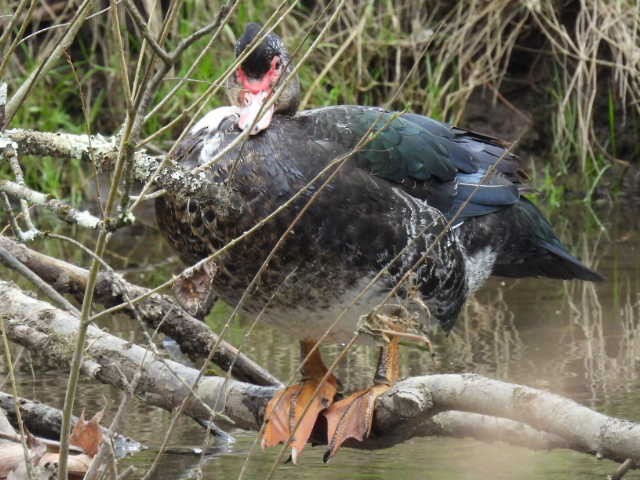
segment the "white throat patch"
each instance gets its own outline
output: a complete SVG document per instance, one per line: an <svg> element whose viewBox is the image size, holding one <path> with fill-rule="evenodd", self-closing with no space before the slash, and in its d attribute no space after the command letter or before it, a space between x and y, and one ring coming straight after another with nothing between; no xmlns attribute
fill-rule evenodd
<svg viewBox="0 0 640 480"><path fill-rule="evenodd" d="M208 134L209 133L216 131L224 120L230 116L239 115L239 111L238 107L232 106L224 106L215 109L209 112L203 117L191 128L190 133L194 134L203 129L207 129Z"/></svg>

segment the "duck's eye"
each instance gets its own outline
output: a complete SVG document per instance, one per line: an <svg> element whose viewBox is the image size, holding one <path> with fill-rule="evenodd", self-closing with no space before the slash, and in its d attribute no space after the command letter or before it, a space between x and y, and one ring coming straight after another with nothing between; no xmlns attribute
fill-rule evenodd
<svg viewBox="0 0 640 480"><path fill-rule="evenodd" d="M276 56L276 57L273 58L272 63L272 69L274 69L278 71L281 69L281 62L280 58Z"/></svg>
<svg viewBox="0 0 640 480"><path fill-rule="evenodd" d="M241 94L241 100L244 105L247 106L251 103L251 99L249 94L248 96L248 92L244 91Z"/></svg>

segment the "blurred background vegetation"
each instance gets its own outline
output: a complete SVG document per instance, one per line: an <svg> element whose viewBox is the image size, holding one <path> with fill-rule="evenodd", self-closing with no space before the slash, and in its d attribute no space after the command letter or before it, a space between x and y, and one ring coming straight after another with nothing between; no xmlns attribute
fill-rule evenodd
<svg viewBox="0 0 640 480"><path fill-rule="evenodd" d="M515 2L508 0L459 1L383 0L368 2L348 0L330 31L301 69L305 108L335 104L383 105L395 109L406 109L512 141L520 140L516 148L535 175L535 185L553 206L570 195L589 201L623 192L638 192L640 183L636 169L640 151L640 3L630 0L590 0L574 1L534 0ZM103 0L93 3L89 17L65 56L35 86L8 126L53 131L114 134L122 123L125 111L120 52L110 2ZM153 102L159 102L183 77L188 80L165 104L148 118L142 130L143 139L169 123L221 76L233 59L235 41L247 21L265 21L281 4L276 0L243 0L226 4L235 10L222 33L198 61L210 38L205 36L185 52L159 88ZM0 44L0 78L9 83L9 97L49 52L48 46L57 42L78 3L64 0L0 0L0 24L5 32L14 13L22 18ZM167 1L139 0L138 7L148 20L149 30L157 35L172 8L176 8L177 19L167 32L167 50L217 16L223 3L199 0ZM336 6L330 0L300 1L276 29L299 59ZM78 204L88 172L79 165L47 158L34 169L25 164L29 185ZM121 7L120 29L128 61L128 78L133 78L143 44L140 31ZM188 122L185 118L145 145L155 153L166 152ZM211 99L208 108L228 103L221 91Z"/></svg>
<svg viewBox="0 0 640 480"><path fill-rule="evenodd" d="M469 305L436 361L416 350L404 350L406 374L440 371L471 371L551 389L613 414L637 418L639 410L640 290L638 216L628 203L607 201L640 195L640 3L636 0L484 0L472 1L378 0L374 2L347 0L336 21L302 67L301 75L305 108L337 104L380 105L419 113L518 143L515 150L532 173L534 186L544 197L543 208L557 207L552 223L569 246L610 279L596 291L592 285L520 280L506 285L496 280ZM297 59L308 48L335 9L338 1L218 0L135 0L153 35L161 33L166 18L176 12L162 45L170 52L182 39L215 20L224 5L232 9L229 22L211 44L208 34L185 51L154 93L150 113L135 141L157 154L166 153L192 118L191 105L219 79L234 59L234 43L248 21L264 22L283 6L293 8L276 29ZM126 0L92 0L89 15L67 52L37 82L7 127L112 135L120 130L127 111L125 83L132 85L137 72L147 70L151 56L138 27L124 8ZM477 477L478 465L490 465L492 478L604 478L610 466L562 455L551 459L546 452L524 462L502 444L489 454L481 448L460 475L455 464L474 447L420 440L372 456L348 450L336 467L289 471L287 478L344 478L368 468L371 478L388 478L389 471L406 478L423 478L427 467L447 478ZM0 0L0 81L8 81L10 98L51 52L83 0ZM169 278L179 263L156 234L135 224L114 234L104 258L131 281L155 286ZM28 186L76 204L92 199L94 168L87 162L20 156ZM247 323L233 323L228 339L283 379L291 374L298 361L298 348L286 335L262 325L247 340ZM37 377L24 365L21 378L32 397L62 405L64 393L59 371ZM150 443L157 442L157 425L169 425L170 416L142 405L130 415L126 432ZM347 386L358 389L374 373L374 350L361 345L338 374ZM35 241L35 248L84 266L90 258L74 245L45 238ZM254 436L242 434L234 455L220 454L220 462L211 462L210 476L237 471ZM37 223L43 231L62 231L93 248L95 234L67 226L42 211ZM140 326L120 317L108 320L108 329L142 342ZM80 404L98 408L106 390L87 381ZM175 442L201 444L201 430L185 422ZM220 303L208 320L216 332L228 318L230 310ZM175 470L162 470L161 478L181 476L175 456L165 462ZM205 110L229 103L221 90L208 101ZM272 460L269 453L261 455L254 470L262 474ZM544 473L511 475L514 466L539 469ZM566 205L572 201L598 203L600 217L585 205ZM14 175L1 163L0 177ZM187 115L157 134L187 110ZM182 79L186 83L167 96Z"/></svg>

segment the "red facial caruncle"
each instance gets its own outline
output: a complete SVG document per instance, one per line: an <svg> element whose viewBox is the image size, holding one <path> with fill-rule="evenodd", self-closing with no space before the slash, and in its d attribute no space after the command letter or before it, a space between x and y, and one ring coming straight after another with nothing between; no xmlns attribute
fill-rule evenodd
<svg viewBox="0 0 640 480"><path fill-rule="evenodd" d="M280 77L282 68L281 61L279 56L274 56L271 61L270 69L260 78L254 79L247 76L244 70L241 66L236 70L237 79L242 89L238 100L240 104L240 114L238 122L239 129L244 130L254 125L249 134L254 135L267 128L271 121L275 106L273 105L267 109L262 109L262 105L268 100L272 93L272 89Z"/></svg>
<svg viewBox="0 0 640 480"><path fill-rule="evenodd" d="M262 76L262 78L254 79L248 77L241 66L237 68L237 78L243 89L255 94L261 91L270 90L280 77L281 71L281 62L279 56L274 56L271 61L271 65L269 71Z"/></svg>

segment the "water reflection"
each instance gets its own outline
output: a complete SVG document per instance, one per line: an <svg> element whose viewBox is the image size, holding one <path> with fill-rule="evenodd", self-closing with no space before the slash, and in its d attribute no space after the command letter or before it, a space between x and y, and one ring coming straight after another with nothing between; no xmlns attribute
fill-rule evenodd
<svg viewBox="0 0 640 480"><path fill-rule="evenodd" d="M639 219L631 212L618 209L602 214L606 231L601 230L595 221L565 212L553 221L554 225L565 225L564 240L608 277L607 283L594 284L533 279L513 281L492 280L466 307L452 335L435 337L436 358L412 345L402 349L402 375L407 376L435 372L473 371L487 376L533 385L566 395L608 413L640 420L640 248ZM321 465L321 448L306 450L301 468L282 466L276 478L349 478L388 479L391 474L403 478L467 479L472 478L546 479L601 478L613 472L613 465L569 452L533 452L500 444L488 445L462 440L425 438L413 440L387 450L369 452L344 449L331 465ZM125 271L130 281L153 285L170 275L177 264L154 232L137 228L128 234L119 233L111 245L109 262ZM221 446L208 456L164 455L153 478L197 478L201 473L207 478L236 478L255 439L254 433L235 431L236 443ZM279 377L288 379L299 361L298 345L281 332L259 324L243 350ZM23 351L18 370L21 394L61 407L66 376ZM157 445L170 422L170 415L135 401L127 414L123 432L151 446ZM374 374L376 347L361 345L354 348L337 372L345 387L350 390L367 386ZM82 381L78 406L92 412L106 405L108 413L113 414L119 393L110 387ZM202 446L205 433L190 420L181 418L171 439L172 446ZM138 326L127 317L117 317L101 323L103 327L133 341L145 342ZM278 451L258 451L252 455L245 478L264 478ZM87 259L66 245L47 243L44 247L86 266ZM136 465L142 473L156 454L150 450L123 461L123 465ZM235 344L242 344L248 323L241 321L233 326L228 338ZM336 356L341 346L331 344L322 348L328 360ZM210 322L220 327L226 319L225 309L220 309ZM0 275L16 278L2 269Z"/></svg>

